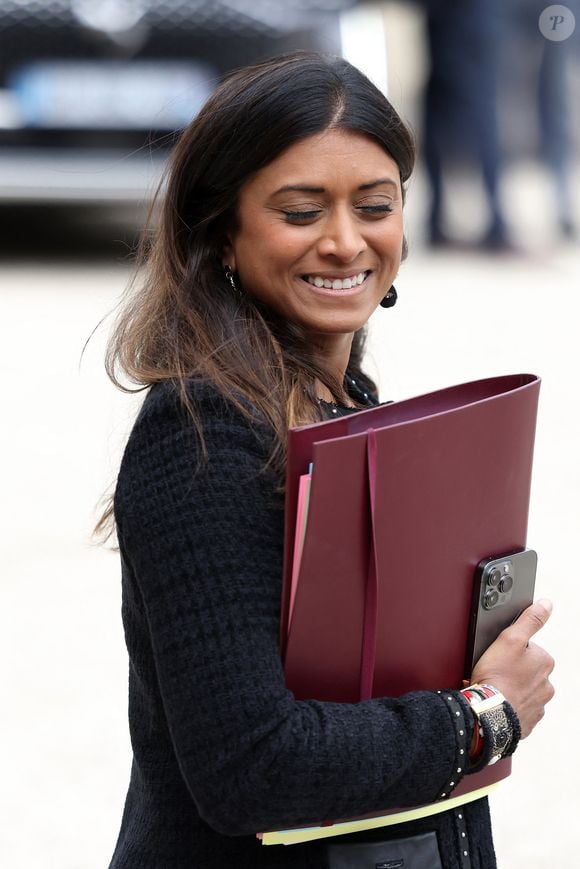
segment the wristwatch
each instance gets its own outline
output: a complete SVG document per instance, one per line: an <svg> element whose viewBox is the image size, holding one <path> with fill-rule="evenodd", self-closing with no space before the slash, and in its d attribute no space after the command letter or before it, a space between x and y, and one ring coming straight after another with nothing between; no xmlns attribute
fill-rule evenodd
<svg viewBox="0 0 580 869"><path fill-rule="evenodd" d="M493 764L502 758L511 755L515 749L520 736L519 722L514 711L499 690L490 685L476 683L460 691L469 704L475 719L476 732L475 743L472 760L472 765L479 765L480 759L485 764Z"/></svg>

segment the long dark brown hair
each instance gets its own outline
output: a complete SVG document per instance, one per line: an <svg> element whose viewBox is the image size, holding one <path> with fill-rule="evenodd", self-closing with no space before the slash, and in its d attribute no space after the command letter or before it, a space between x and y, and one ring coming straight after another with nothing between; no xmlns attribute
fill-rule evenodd
<svg viewBox="0 0 580 869"><path fill-rule="evenodd" d="M223 252L227 234L236 230L238 196L243 183L295 142L332 128L362 133L375 141L397 162L402 186L411 175L415 154L412 135L387 99L361 72L341 58L296 51L237 71L225 79L179 138L169 161L165 181L158 194L158 219L154 230L144 231L138 253L138 269L122 305L106 354L106 370L113 382L123 390L142 389L164 380L175 381L204 446L202 426L187 386L190 378L204 378L246 415L256 412L274 431L274 448L269 461L282 472L288 426L320 419L315 390L317 378L339 402L344 396L344 387L315 359L302 327L287 321L245 293L235 293L223 270ZM361 368L366 336L364 327L355 333L347 370L375 394L376 386ZM112 530L112 505L110 501L95 531ZM133 386L121 381L122 374Z"/></svg>

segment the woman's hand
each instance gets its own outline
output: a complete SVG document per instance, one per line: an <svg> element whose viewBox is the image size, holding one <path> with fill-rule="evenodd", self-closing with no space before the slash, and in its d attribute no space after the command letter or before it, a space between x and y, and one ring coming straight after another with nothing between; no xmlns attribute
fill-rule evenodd
<svg viewBox="0 0 580 869"><path fill-rule="evenodd" d="M544 649L530 641L531 637L546 624L552 610L551 602L544 599L536 602L526 609L512 625L503 631L495 642L490 646L477 663L472 674L472 683L488 683L499 689L518 715L523 739L529 735L544 714L544 708L554 695L554 689L548 678L554 667L554 660Z"/></svg>

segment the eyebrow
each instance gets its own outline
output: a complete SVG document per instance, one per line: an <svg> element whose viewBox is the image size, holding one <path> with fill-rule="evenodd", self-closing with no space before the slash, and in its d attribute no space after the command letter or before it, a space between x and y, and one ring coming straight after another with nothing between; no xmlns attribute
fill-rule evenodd
<svg viewBox="0 0 580 869"><path fill-rule="evenodd" d="M299 192L320 193L325 193L325 188L317 185L303 184L298 184L294 185L285 185L274 192L274 196L282 193L295 191ZM370 182L365 183L359 186L358 190L363 191L372 189L379 186L390 186L398 190L398 184L391 178L381 178Z"/></svg>
<svg viewBox="0 0 580 869"><path fill-rule="evenodd" d="M378 186L390 186L398 190L398 184L393 179L389 178L382 178L362 185L357 189L362 190L366 190L371 189Z"/></svg>

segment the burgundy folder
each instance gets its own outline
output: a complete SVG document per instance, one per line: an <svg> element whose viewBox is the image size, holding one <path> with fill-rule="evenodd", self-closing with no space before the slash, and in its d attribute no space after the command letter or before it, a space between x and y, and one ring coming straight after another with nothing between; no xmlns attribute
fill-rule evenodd
<svg viewBox="0 0 580 869"><path fill-rule="evenodd" d="M540 381L535 375L517 374L472 382L289 431L284 571L281 640L287 684L298 699L314 699L352 703L373 696L399 696L412 690L458 688L463 681L474 571L481 559L525 548L536 418ZM288 617L299 479L312 461L313 469L307 525L291 622ZM509 759L464 779L453 795L474 790L509 775Z"/></svg>

